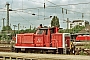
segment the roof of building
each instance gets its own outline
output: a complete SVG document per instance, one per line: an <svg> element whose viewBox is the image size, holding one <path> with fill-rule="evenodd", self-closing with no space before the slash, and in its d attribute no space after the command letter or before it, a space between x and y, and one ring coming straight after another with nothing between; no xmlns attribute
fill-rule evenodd
<svg viewBox="0 0 90 60"><path fill-rule="evenodd" d="M87 26L78 33L90 33L90 25Z"/></svg>
<svg viewBox="0 0 90 60"><path fill-rule="evenodd" d="M72 22L74 23L75 22L84 22L84 20L73 20Z"/></svg>

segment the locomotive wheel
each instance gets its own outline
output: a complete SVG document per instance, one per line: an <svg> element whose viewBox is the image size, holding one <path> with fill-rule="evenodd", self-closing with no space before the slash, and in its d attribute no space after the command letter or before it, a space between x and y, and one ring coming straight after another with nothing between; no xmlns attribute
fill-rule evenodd
<svg viewBox="0 0 90 60"><path fill-rule="evenodd" d="M16 49L15 48L15 53L18 53Z"/></svg>
<svg viewBox="0 0 90 60"><path fill-rule="evenodd" d="M15 47L15 52L18 53L18 49L16 48Z"/></svg>
<svg viewBox="0 0 90 60"><path fill-rule="evenodd" d="M36 50L35 53L40 53L40 50Z"/></svg>
<svg viewBox="0 0 90 60"><path fill-rule="evenodd" d="M27 53L30 53L30 49L25 49L26 54Z"/></svg>
<svg viewBox="0 0 90 60"><path fill-rule="evenodd" d="M43 54L46 54L46 52L47 51L43 50Z"/></svg>
<svg viewBox="0 0 90 60"><path fill-rule="evenodd" d="M54 49L52 54L56 54L56 49L55 51Z"/></svg>

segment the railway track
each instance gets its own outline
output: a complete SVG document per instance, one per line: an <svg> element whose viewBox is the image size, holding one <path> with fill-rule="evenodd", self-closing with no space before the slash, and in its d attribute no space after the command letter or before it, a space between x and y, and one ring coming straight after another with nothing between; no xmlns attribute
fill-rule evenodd
<svg viewBox="0 0 90 60"><path fill-rule="evenodd" d="M28 53L20 53L8 52L10 53L6 52L0 52L0 57L4 59L5 60L7 59L12 60L14 57L15 59L16 60L20 59L23 60L90 60L90 56L78 55L67 55L53 54L42 54Z"/></svg>
<svg viewBox="0 0 90 60"><path fill-rule="evenodd" d="M11 49L10 44L0 44L0 52L11 52Z"/></svg>
<svg viewBox="0 0 90 60"><path fill-rule="evenodd" d="M0 52L12 52L12 50L10 44L0 44ZM86 50L84 51L86 55L90 55L90 50ZM39 54L38 52L32 52L30 53L35 53ZM41 54L43 53L40 53L40 55ZM20 51L19 53L21 53ZM44 54L46 54L45 52ZM27 53L27 52L26 51L26 53ZM50 53L49 52L49 54L50 54Z"/></svg>
<svg viewBox="0 0 90 60"><path fill-rule="evenodd" d="M0 47L0 52L11 52L11 48L7 47Z"/></svg>

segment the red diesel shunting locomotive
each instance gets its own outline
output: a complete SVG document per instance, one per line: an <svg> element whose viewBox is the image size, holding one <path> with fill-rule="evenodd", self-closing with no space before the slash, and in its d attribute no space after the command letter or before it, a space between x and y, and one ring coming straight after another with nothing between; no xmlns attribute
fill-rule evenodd
<svg viewBox="0 0 90 60"><path fill-rule="evenodd" d="M22 52L20 51L25 52L35 52L50 53L67 53L65 52L69 49L70 45L70 33L58 33L58 30L60 30L56 27L41 27L43 28L39 28L37 33L33 34L35 33L31 33L17 34L16 37L16 43L14 47L16 52Z"/></svg>

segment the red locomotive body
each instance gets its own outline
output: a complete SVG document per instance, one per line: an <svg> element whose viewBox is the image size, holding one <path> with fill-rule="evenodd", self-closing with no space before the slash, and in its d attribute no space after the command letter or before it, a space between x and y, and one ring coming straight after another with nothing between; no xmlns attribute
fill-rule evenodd
<svg viewBox="0 0 90 60"><path fill-rule="evenodd" d="M22 51L29 52L37 52L35 51L44 52L52 52L56 53L56 52L60 53L64 53L62 52L66 50L64 49L68 50L66 49L69 48L70 44L70 34L68 33L58 33L58 28L57 27L54 27L50 28L41 28L37 31L39 32L35 34L33 33L18 34L16 36L16 42L15 47L14 47L16 52Z"/></svg>

